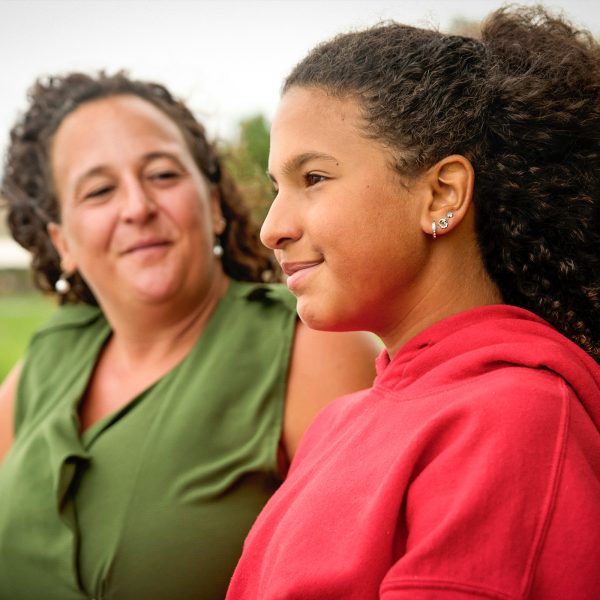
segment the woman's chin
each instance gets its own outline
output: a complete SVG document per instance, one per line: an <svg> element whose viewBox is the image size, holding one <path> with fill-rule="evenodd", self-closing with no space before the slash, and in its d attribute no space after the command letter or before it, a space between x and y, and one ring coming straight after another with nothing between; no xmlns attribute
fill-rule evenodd
<svg viewBox="0 0 600 600"><path fill-rule="evenodd" d="M126 296L125 300L129 303L134 303L141 306L146 305L156 305L175 300L177 295L180 291L180 286L175 285L174 282L168 282L163 280L161 281L134 282L130 282L126 289L122 290Z"/></svg>

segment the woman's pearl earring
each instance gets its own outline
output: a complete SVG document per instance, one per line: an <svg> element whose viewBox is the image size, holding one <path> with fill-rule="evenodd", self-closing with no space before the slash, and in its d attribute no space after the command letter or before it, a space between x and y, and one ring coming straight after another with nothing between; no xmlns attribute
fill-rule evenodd
<svg viewBox="0 0 600 600"><path fill-rule="evenodd" d="M220 241L218 236L223 233L226 227L227 223L224 217L220 217L219 225L221 228L218 235L215 234L215 241L213 247L213 252L214 256L218 258L222 257L224 253L224 249Z"/></svg>
<svg viewBox="0 0 600 600"><path fill-rule="evenodd" d="M71 285L67 278L67 275L63 272L60 276L58 280L56 281L54 286L57 293L64 295L68 293L71 289Z"/></svg>

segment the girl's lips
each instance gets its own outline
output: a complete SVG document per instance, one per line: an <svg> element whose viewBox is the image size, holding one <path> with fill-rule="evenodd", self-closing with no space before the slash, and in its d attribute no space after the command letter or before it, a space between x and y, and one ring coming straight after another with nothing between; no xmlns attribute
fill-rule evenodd
<svg viewBox="0 0 600 600"><path fill-rule="evenodd" d="M288 276L286 282L289 289L293 292L298 288L302 279L308 275L321 265L323 261L319 260L320 261L300 262L282 262L281 265L283 272Z"/></svg>

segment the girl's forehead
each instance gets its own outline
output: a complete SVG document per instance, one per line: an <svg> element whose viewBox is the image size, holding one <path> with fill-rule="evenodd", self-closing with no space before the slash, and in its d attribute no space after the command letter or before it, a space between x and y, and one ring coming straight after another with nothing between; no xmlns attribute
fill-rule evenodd
<svg viewBox="0 0 600 600"><path fill-rule="evenodd" d="M334 96L321 87L307 87L293 86L281 98L275 118L282 114L292 113L314 119L324 116L334 116L341 122L361 118L361 106L357 99L349 96L345 97Z"/></svg>
<svg viewBox="0 0 600 600"><path fill-rule="evenodd" d="M283 95L274 118L271 133L270 165L280 171L284 166L307 156L333 157L343 163L384 158L389 163L393 163L391 151L378 140L366 135L367 124L364 119L361 105L353 98L338 98L319 88L292 87Z"/></svg>

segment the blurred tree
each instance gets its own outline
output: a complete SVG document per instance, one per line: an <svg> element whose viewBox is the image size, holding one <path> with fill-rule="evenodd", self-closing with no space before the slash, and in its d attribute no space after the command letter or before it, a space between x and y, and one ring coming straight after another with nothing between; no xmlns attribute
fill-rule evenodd
<svg viewBox="0 0 600 600"><path fill-rule="evenodd" d="M223 149L226 160L226 167L233 176L254 216L259 222L263 221L273 195L272 186L266 174L268 162L269 146L269 124L262 114L257 114L239 122L239 136L236 142L225 145Z"/></svg>
<svg viewBox="0 0 600 600"><path fill-rule="evenodd" d="M266 173L268 165L269 145L270 138L269 133L269 125L263 115L259 115L243 120L240 124L240 136L241 142L245 147L251 161L260 167L263 173Z"/></svg>

